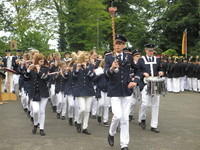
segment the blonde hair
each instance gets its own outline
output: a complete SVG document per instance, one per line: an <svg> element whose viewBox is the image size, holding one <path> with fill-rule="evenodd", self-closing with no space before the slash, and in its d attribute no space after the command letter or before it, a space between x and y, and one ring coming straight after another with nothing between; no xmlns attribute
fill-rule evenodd
<svg viewBox="0 0 200 150"><path fill-rule="evenodd" d="M80 51L78 54L77 59L77 63L84 63L89 61L90 55L88 52L84 51Z"/></svg>
<svg viewBox="0 0 200 150"><path fill-rule="evenodd" d="M34 59L34 55L37 54L39 54L39 50L33 49L29 51L30 57L30 59Z"/></svg>
<svg viewBox="0 0 200 150"><path fill-rule="evenodd" d="M33 58L34 60L34 65L40 64L39 63L40 60L44 60L44 58L45 58L43 54L36 53Z"/></svg>
<svg viewBox="0 0 200 150"><path fill-rule="evenodd" d="M24 53L23 56L23 58L26 58L26 60L30 60L30 54L28 53Z"/></svg>
<svg viewBox="0 0 200 150"><path fill-rule="evenodd" d="M57 58L61 59L61 56L59 52L55 52L54 54L53 52L53 57L54 59Z"/></svg>
<svg viewBox="0 0 200 150"><path fill-rule="evenodd" d="M100 64L98 65L103 68L104 68L105 62L105 60L101 60Z"/></svg>

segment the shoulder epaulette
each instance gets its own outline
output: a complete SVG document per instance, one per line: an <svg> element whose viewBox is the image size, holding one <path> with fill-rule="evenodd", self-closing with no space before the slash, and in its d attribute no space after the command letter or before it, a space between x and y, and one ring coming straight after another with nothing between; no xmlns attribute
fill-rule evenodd
<svg viewBox="0 0 200 150"><path fill-rule="evenodd" d="M128 52L124 52L124 53L132 55L132 53L127 51Z"/></svg>
<svg viewBox="0 0 200 150"><path fill-rule="evenodd" d="M110 53L106 53L105 56L112 54L112 52L108 52Z"/></svg>

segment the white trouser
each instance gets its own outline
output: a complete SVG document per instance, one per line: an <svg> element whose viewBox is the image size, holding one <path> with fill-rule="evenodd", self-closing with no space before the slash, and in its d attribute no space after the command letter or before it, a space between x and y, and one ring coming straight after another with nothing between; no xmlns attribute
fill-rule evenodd
<svg viewBox="0 0 200 150"><path fill-rule="evenodd" d="M151 106L151 127L153 128L157 128L158 124L159 109L160 97L159 95L151 96L147 95L146 89L147 91L147 87L146 85L142 91L142 102L139 112L139 117L138 121L141 122L141 120L146 120L146 111L148 106Z"/></svg>
<svg viewBox="0 0 200 150"><path fill-rule="evenodd" d="M74 104L75 106L74 97L71 95L67 95L64 97L66 97L68 105L68 118L73 118L74 114L74 106L75 108Z"/></svg>
<svg viewBox="0 0 200 150"><path fill-rule="evenodd" d="M137 102L138 104L139 102L140 101L135 98L133 97L132 96L130 109L130 114L128 114L133 116L135 112Z"/></svg>
<svg viewBox="0 0 200 150"><path fill-rule="evenodd" d="M13 74L9 72L6 72L5 74L6 76L5 80L4 91L7 90L7 92L12 92L13 88Z"/></svg>
<svg viewBox="0 0 200 150"><path fill-rule="evenodd" d="M121 148L126 147L128 146L129 142L129 117L131 101L132 97L130 96L126 97L111 97L111 104L113 116L109 131L109 134L112 136L114 136L116 133L117 128L120 123L120 144Z"/></svg>
<svg viewBox="0 0 200 150"><path fill-rule="evenodd" d="M83 124L82 128L84 129L87 129L88 127L89 115L91 107L91 105L93 97L91 96L87 97L77 97L78 104L79 106L78 121L77 123L80 124L82 123L83 120Z"/></svg>
<svg viewBox="0 0 200 150"><path fill-rule="evenodd" d="M101 98L98 99L98 104L97 115L99 116L103 116L103 122L108 122L109 114L109 100L107 100L111 98L107 97L107 93L101 91Z"/></svg>
<svg viewBox="0 0 200 150"><path fill-rule="evenodd" d="M197 80L198 92L200 92L200 79Z"/></svg>
<svg viewBox="0 0 200 150"><path fill-rule="evenodd" d="M173 78L173 92L177 92L175 93L180 92L180 78Z"/></svg>
<svg viewBox="0 0 200 150"><path fill-rule="evenodd" d="M91 113L93 116L96 116L97 112L97 108L98 102L96 98L95 97L94 95L92 99Z"/></svg>
<svg viewBox="0 0 200 150"><path fill-rule="evenodd" d="M50 95L52 106L56 106L57 102L56 100L55 89L55 84L51 84L50 89Z"/></svg>
<svg viewBox="0 0 200 150"><path fill-rule="evenodd" d="M186 77L184 76L185 77L180 77L180 90L182 93L185 89L185 83Z"/></svg>
<svg viewBox="0 0 200 150"><path fill-rule="evenodd" d="M63 92L60 92L56 94L57 104L57 113L61 113L61 116L66 116L66 110L67 104L66 97L65 97Z"/></svg>
<svg viewBox="0 0 200 150"><path fill-rule="evenodd" d="M184 76L184 88L185 90L189 90L188 83L188 77L186 76Z"/></svg>
<svg viewBox="0 0 200 150"><path fill-rule="evenodd" d="M23 109L28 109L28 99L27 95L24 90L24 88L22 88L21 91L21 102Z"/></svg>
<svg viewBox="0 0 200 150"><path fill-rule="evenodd" d="M32 101L33 117L34 121L34 125L38 125L39 122L40 125L40 129L42 130L44 129L45 119L45 115L46 105L48 101L48 98L41 98L41 101Z"/></svg>
<svg viewBox="0 0 200 150"><path fill-rule="evenodd" d="M188 86L188 90L191 91L192 91L192 78L189 78L188 76L187 80Z"/></svg>
<svg viewBox="0 0 200 150"><path fill-rule="evenodd" d="M33 116L32 103L32 99L31 101L28 95L29 94L26 94L26 98L28 106L28 111L32 112L31 113L32 118Z"/></svg>
<svg viewBox="0 0 200 150"><path fill-rule="evenodd" d="M13 74L13 88L12 86L13 89L11 90L16 92L17 91L16 87L17 88L19 84L19 79L20 75L16 74Z"/></svg>
<svg viewBox="0 0 200 150"><path fill-rule="evenodd" d="M196 78L192 78L192 90L196 92L197 92L198 84L198 79Z"/></svg>
<svg viewBox="0 0 200 150"><path fill-rule="evenodd" d="M173 90L173 83L172 80L173 82L172 78L167 78L167 91L172 92Z"/></svg>
<svg viewBox="0 0 200 150"><path fill-rule="evenodd" d="M79 106L77 98L75 96L74 101L74 122L78 122L79 108Z"/></svg>

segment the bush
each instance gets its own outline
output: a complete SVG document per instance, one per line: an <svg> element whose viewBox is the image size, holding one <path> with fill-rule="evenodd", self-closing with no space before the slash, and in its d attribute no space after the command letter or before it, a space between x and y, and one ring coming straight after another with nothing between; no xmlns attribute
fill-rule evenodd
<svg viewBox="0 0 200 150"><path fill-rule="evenodd" d="M163 55L172 56L178 55L177 51L173 49L169 49L167 50L162 53Z"/></svg>

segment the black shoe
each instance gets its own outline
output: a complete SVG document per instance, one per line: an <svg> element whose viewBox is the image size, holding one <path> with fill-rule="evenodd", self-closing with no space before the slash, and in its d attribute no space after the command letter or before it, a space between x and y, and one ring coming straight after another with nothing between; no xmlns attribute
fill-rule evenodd
<svg viewBox="0 0 200 150"><path fill-rule="evenodd" d="M41 136L45 136L46 135L44 131L45 130L40 130L40 134Z"/></svg>
<svg viewBox="0 0 200 150"><path fill-rule="evenodd" d="M116 132L120 132L120 125L118 125Z"/></svg>
<svg viewBox="0 0 200 150"><path fill-rule="evenodd" d="M4 92L7 93L7 90L5 88Z"/></svg>
<svg viewBox="0 0 200 150"><path fill-rule="evenodd" d="M93 115L92 114L91 119L96 119L96 117L97 116Z"/></svg>
<svg viewBox="0 0 200 150"><path fill-rule="evenodd" d="M71 118L69 118L69 125L72 126L73 126L73 119Z"/></svg>
<svg viewBox="0 0 200 150"><path fill-rule="evenodd" d="M36 134L37 130L37 126L38 128L37 124L35 127L35 124L32 130L32 133L35 134Z"/></svg>
<svg viewBox="0 0 200 150"><path fill-rule="evenodd" d="M97 120L100 125L101 121L101 116L98 116L97 119Z"/></svg>
<svg viewBox="0 0 200 150"><path fill-rule="evenodd" d="M114 146L114 136L111 136L109 133L108 138L108 142L111 147Z"/></svg>
<svg viewBox="0 0 200 150"><path fill-rule="evenodd" d="M62 115L61 120L65 120L66 119L64 115L63 117Z"/></svg>
<svg viewBox="0 0 200 150"><path fill-rule="evenodd" d="M124 147L122 148L120 149L122 150L128 150L128 147Z"/></svg>
<svg viewBox="0 0 200 150"><path fill-rule="evenodd" d="M57 107L56 106L52 106L52 109L55 114Z"/></svg>
<svg viewBox="0 0 200 150"><path fill-rule="evenodd" d="M30 120L33 124L34 122L34 120L32 116L30 119Z"/></svg>
<svg viewBox="0 0 200 150"><path fill-rule="evenodd" d="M77 127L77 121L74 122L75 127Z"/></svg>
<svg viewBox="0 0 200 150"><path fill-rule="evenodd" d="M112 107L109 107L109 112L112 112Z"/></svg>
<svg viewBox="0 0 200 150"><path fill-rule="evenodd" d="M13 94L15 94L15 91L12 91Z"/></svg>
<svg viewBox="0 0 200 150"><path fill-rule="evenodd" d="M104 122L103 124L105 127L109 127L109 123L108 122Z"/></svg>
<svg viewBox="0 0 200 150"><path fill-rule="evenodd" d="M84 129L82 132L82 133L87 135L91 135L90 131L89 133L87 129Z"/></svg>
<svg viewBox="0 0 200 150"><path fill-rule="evenodd" d="M24 108L24 112L27 113L28 109L26 108Z"/></svg>
<svg viewBox="0 0 200 150"><path fill-rule="evenodd" d="M57 119L60 119L60 113L57 113Z"/></svg>
<svg viewBox="0 0 200 150"><path fill-rule="evenodd" d="M31 116L30 115L30 111L27 111L27 117L30 118Z"/></svg>
<svg viewBox="0 0 200 150"><path fill-rule="evenodd" d="M76 129L77 127L77 132L80 133L81 133L81 124L78 124L77 122Z"/></svg>
<svg viewBox="0 0 200 150"><path fill-rule="evenodd" d="M147 129L146 128L146 120L141 120L141 123L139 123L139 127L140 125L143 130Z"/></svg>
<svg viewBox="0 0 200 150"><path fill-rule="evenodd" d="M157 128L151 128L151 131L155 133L160 133L159 129Z"/></svg>
<svg viewBox="0 0 200 150"><path fill-rule="evenodd" d="M129 115L129 121L131 122L133 120L133 116L131 115Z"/></svg>

